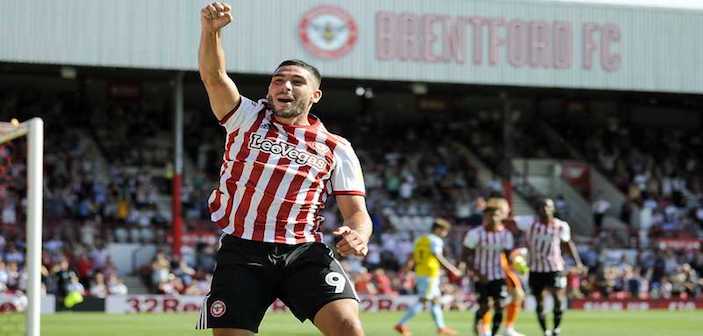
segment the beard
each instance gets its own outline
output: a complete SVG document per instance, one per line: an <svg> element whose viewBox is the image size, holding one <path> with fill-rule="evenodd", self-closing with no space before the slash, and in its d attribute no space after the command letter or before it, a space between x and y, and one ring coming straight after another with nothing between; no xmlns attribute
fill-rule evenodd
<svg viewBox="0 0 703 336"><path fill-rule="evenodd" d="M275 114L277 117L286 119L296 117L302 114L305 110L305 102L301 100L295 100L292 104L287 107L278 110L275 106L273 98L269 95L267 98L269 102L270 102Z"/></svg>

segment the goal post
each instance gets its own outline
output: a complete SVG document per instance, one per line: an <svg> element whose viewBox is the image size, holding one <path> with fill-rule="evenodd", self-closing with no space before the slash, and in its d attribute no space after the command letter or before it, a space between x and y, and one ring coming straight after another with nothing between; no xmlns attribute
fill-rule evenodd
<svg viewBox="0 0 703 336"><path fill-rule="evenodd" d="M15 119L11 122L0 122L0 145L19 137L27 136L27 205L26 228L26 253L25 271L27 274L27 303L25 323L26 336L40 336L41 275L41 256L43 189L43 144L44 128L42 118L34 118L20 124Z"/></svg>

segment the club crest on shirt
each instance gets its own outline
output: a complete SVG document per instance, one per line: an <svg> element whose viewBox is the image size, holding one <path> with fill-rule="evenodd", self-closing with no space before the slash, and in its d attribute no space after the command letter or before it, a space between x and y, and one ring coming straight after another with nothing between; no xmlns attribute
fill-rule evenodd
<svg viewBox="0 0 703 336"><path fill-rule="evenodd" d="M326 156L330 151L329 147L322 143L316 142L315 144L314 142L314 147L318 155Z"/></svg>
<svg viewBox="0 0 703 336"><path fill-rule="evenodd" d="M294 145L277 139L267 138L259 134L252 134L248 144L248 148L258 150L270 154L284 157L295 163L302 165L307 165L323 171L327 163L323 157L298 149Z"/></svg>
<svg viewBox="0 0 703 336"><path fill-rule="evenodd" d="M210 315L214 317L220 317L224 315L226 311L226 306L224 302L220 300L216 300L211 304L210 309Z"/></svg>

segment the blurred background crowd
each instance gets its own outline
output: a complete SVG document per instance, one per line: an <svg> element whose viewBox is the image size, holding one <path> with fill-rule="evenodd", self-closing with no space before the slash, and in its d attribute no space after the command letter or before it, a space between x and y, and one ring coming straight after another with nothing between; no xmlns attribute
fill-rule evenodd
<svg viewBox="0 0 703 336"><path fill-rule="evenodd" d="M465 231L480 224L486 197L505 194L501 177L505 171L506 150L514 157L582 160L602 173L627 199L617 210L594 191L586 199L592 203L593 227L574 238L588 271L585 275L569 274L569 295L573 298L693 298L702 296L703 255L700 244L669 245L656 243L662 239L699 242L703 234L703 169L703 137L700 133L642 126L615 116L589 118L572 107L570 118L539 117L519 110L507 117L500 109L466 107L400 124L378 122L372 113L360 113L353 121L322 115L328 128L352 141L364 169L368 208L375 229L366 259L348 258L342 261L353 278L358 294L389 295L413 294L414 274L403 271L416 237L427 232L434 217L448 218L454 225L446 243L446 255L456 263ZM174 257L169 248L171 213L172 148L168 105L145 97L136 100L87 104L72 94L53 94L31 89L0 91L0 117L41 115L46 122L44 228L42 280L44 291L64 297L70 291L97 297L127 294L135 288L153 293L205 295L208 291L217 243L217 227L209 223L206 200L218 177L224 135L205 105L185 111L186 167L182 200L186 232L193 234L182 257ZM0 146L0 292L11 293L24 291L26 179L25 144L22 139ZM154 245L154 256L125 273L117 270L108 247L122 244ZM445 279L443 287L448 295L464 295L472 291L467 279ZM323 230L328 233L341 224L333 199L321 214L325 219ZM601 221L606 213L624 223L624 239L617 239ZM568 220L574 206L555 193L554 197L561 217ZM469 153L473 153L494 172L488 179L479 179L480 167L473 163ZM557 142L545 132L532 132L536 127L553 129L566 143ZM126 285L125 278L140 280ZM503 129L507 124L511 131L506 135Z"/></svg>

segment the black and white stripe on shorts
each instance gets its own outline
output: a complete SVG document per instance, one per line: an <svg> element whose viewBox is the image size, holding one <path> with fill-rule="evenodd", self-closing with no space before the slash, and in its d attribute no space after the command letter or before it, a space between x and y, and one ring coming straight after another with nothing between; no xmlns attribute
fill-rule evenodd
<svg viewBox="0 0 703 336"><path fill-rule="evenodd" d="M201 306L199 319L196 325L195 329L198 330L203 330L207 329L208 311L207 303L208 301L209 295L204 297L203 301Z"/></svg>

